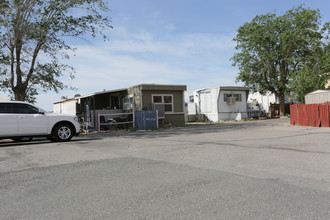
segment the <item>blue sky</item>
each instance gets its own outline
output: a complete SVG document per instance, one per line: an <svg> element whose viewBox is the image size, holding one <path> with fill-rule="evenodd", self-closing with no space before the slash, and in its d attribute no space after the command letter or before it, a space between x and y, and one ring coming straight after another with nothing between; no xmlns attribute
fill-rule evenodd
<svg viewBox="0 0 330 220"><path fill-rule="evenodd" d="M279 15L290 9L303 3L312 9L320 9L323 22L330 20L330 2L326 0L303 1L291 0L264 1L258 0L241 0L235 1L206 0L107 0L112 11L111 14L113 29L110 34L110 41L105 42L99 38L89 42L81 41L74 42L78 49L75 57L72 57L69 63L75 67L77 72L75 80L71 81L66 78L62 78L71 86L77 87L77 91L64 90L58 94L52 93L40 94L37 100L38 105L51 111L53 102L60 101L61 96L73 97L77 93L84 95L104 90L123 88L143 83L180 84L187 85L188 90L225 85L243 85L234 83L238 70L232 66L230 59L235 52L235 44L232 40L240 26L250 21L257 15L275 11ZM1 97L7 94L0 94Z"/></svg>

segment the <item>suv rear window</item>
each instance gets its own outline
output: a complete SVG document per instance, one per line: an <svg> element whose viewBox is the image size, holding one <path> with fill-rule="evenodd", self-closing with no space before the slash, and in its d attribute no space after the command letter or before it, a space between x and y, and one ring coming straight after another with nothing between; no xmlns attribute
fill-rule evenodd
<svg viewBox="0 0 330 220"><path fill-rule="evenodd" d="M14 113L21 114L35 114L39 112L39 109L27 104L19 103L0 103L0 113L5 113L10 114Z"/></svg>
<svg viewBox="0 0 330 220"><path fill-rule="evenodd" d="M14 103L0 103L0 113L15 113L14 106L12 104Z"/></svg>

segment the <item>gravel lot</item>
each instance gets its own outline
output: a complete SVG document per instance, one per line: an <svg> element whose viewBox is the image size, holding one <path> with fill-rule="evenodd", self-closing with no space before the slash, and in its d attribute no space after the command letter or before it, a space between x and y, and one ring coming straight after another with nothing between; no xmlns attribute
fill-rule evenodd
<svg viewBox="0 0 330 220"><path fill-rule="evenodd" d="M67 143L54 143L41 139L22 144L9 141L0 141L0 219L160 219L330 219L330 169L329 128L294 127L289 125L289 118L268 120L198 125L191 125L181 128L173 128L155 131L146 131L132 132L120 131L111 133L82 135Z"/></svg>

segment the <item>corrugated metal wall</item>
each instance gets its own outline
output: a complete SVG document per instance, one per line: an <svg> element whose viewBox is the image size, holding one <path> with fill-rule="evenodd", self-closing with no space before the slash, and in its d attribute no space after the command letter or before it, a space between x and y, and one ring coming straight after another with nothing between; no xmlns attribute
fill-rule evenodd
<svg viewBox="0 0 330 220"><path fill-rule="evenodd" d="M153 111L149 110L150 111L145 111L135 110L134 113L134 127L139 130L146 130L157 129L158 127L158 118L157 111Z"/></svg>
<svg viewBox="0 0 330 220"><path fill-rule="evenodd" d="M295 104L290 106L290 124L293 125L307 126L318 127L330 127L330 102L324 102L326 103L318 104Z"/></svg>
<svg viewBox="0 0 330 220"><path fill-rule="evenodd" d="M321 103L328 102L330 101L330 91L321 91L323 92L313 93L305 95L305 103L308 104L317 104Z"/></svg>

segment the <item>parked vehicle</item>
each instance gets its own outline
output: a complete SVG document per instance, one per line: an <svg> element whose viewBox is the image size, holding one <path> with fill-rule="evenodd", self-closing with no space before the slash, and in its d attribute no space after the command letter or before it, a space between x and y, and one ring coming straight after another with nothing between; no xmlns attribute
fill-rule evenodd
<svg viewBox="0 0 330 220"><path fill-rule="evenodd" d="M12 139L16 141L28 141L35 137L39 137L41 136L46 137L51 140L63 142L71 140L73 136L80 134L80 125L78 121L78 117L74 115L48 113L44 110L32 104L18 101L0 101L0 139Z"/></svg>
<svg viewBox="0 0 330 220"><path fill-rule="evenodd" d="M264 110L263 111L263 107L257 102L253 101L249 103L247 103L248 109L247 108L248 117L251 118L259 118L265 116L266 116L266 114Z"/></svg>

